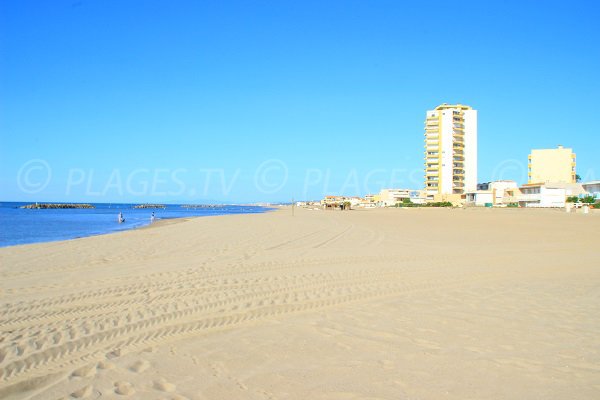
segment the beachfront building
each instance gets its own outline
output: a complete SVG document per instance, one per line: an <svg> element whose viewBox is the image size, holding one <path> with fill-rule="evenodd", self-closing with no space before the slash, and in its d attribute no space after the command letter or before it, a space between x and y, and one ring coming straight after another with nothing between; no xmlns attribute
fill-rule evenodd
<svg viewBox="0 0 600 400"><path fill-rule="evenodd" d="M516 181L508 180L500 180L487 183L487 190L489 190L493 193L492 199L493 205L505 205L509 203L512 203L515 196L520 193L518 185Z"/></svg>
<svg viewBox="0 0 600 400"><path fill-rule="evenodd" d="M445 103L432 110L428 110L426 114L425 127L425 188L428 199L437 201L454 200L469 191L476 190L477 180L477 111L468 106L459 104L451 105Z"/></svg>
<svg viewBox="0 0 600 400"><path fill-rule="evenodd" d="M576 196L580 196L586 193L582 185L575 183L541 183L525 184L519 188L521 194L515 197L520 207L565 207L567 197Z"/></svg>
<svg viewBox="0 0 600 400"><path fill-rule="evenodd" d="M362 198L357 196L347 197L346 201L350 203L350 207L353 208L355 208L361 206L362 203L363 205L364 199Z"/></svg>
<svg viewBox="0 0 600 400"><path fill-rule="evenodd" d="M600 181L592 181L590 182L582 183L582 186L586 192L593 196L597 199L600 199Z"/></svg>
<svg viewBox="0 0 600 400"><path fill-rule="evenodd" d="M473 191L468 191L466 194L466 205L475 206L505 206L516 201L514 199L520 192L517 183L511 180L500 180L491 182L481 183L477 185L477 190Z"/></svg>
<svg viewBox="0 0 600 400"><path fill-rule="evenodd" d="M373 198L369 199L363 198L356 196L349 197L343 196L337 196L331 195L329 196L325 196L323 200L322 199L320 203L322 207L326 210L332 210L339 209L346 210L360 208L375 208L376 204Z"/></svg>
<svg viewBox="0 0 600 400"><path fill-rule="evenodd" d="M360 202L356 205L356 208L373 209L377 206L376 205L375 202L362 198Z"/></svg>
<svg viewBox="0 0 600 400"><path fill-rule="evenodd" d="M346 197L342 196L325 196L325 198L321 201L321 205L326 209L331 209L342 208L344 203L346 202Z"/></svg>
<svg viewBox="0 0 600 400"><path fill-rule="evenodd" d="M529 156L528 167L529 167L528 176L528 183L532 184L537 183L546 183L550 182L557 183L576 183L576 157L571 148L565 148L560 145L555 149L534 149Z"/></svg>
<svg viewBox="0 0 600 400"><path fill-rule="evenodd" d="M412 203L419 204L425 204L427 201L427 194L425 190L412 190L410 193L410 200Z"/></svg>
<svg viewBox="0 0 600 400"><path fill-rule="evenodd" d="M385 207L394 206L398 203L402 202L405 199L410 199L411 189L382 189L378 195L376 203L378 207Z"/></svg>
<svg viewBox="0 0 600 400"><path fill-rule="evenodd" d="M518 198L519 207L536 207L540 208L551 207L565 207L566 201L566 192L564 188L557 188L543 184L528 184L524 185L520 188L521 194Z"/></svg>
<svg viewBox="0 0 600 400"><path fill-rule="evenodd" d="M375 201L375 195L373 194L368 194L364 196L364 200L368 202L374 203Z"/></svg>
<svg viewBox="0 0 600 400"><path fill-rule="evenodd" d="M305 208L316 207L322 204L321 203L320 201L299 201L295 203L297 207L301 207Z"/></svg>
<svg viewBox="0 0 600 400"><path fill-rule="evenodd" d="M361 200L357 206L357 207L362 208L375 208L376 206L376 197L378 197L378 195L370 194L366 194Z"/></svg>
<svg viewBox="0 0 600 400"><path fill-rule="evenodd" d="M479 190L475 191L470 191L466 193L465 206L475 206L482 207L484 206L489 207L493 206L493 195L492 191L488 190Z"/></svg>
<svg viewBox="0 0 600 400"><path fill-rule="evenodd" d="M320 203L324 209L336 209L347 210L358 207L362 207L364 203L364 199L356 196L352 197L329 195L324 198Z"/></svg>

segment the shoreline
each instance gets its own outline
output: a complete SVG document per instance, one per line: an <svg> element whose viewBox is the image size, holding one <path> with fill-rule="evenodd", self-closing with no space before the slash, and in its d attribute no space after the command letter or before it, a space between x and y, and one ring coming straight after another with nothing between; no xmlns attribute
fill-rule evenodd
<svg viewBox="0 0 600 400"><path fill-rule="evenodd" d="M588 214L583 214L582 210L574 210L570 213L566 213L564 209L560 208L513 208L497 207L493 208L477 207L442 207L438 208L400 207L381 207L383 208L365 209L360 208L345 211L320 209L319 212L329 213L368 212L372 212L378 210L380 212L396 212L393 210L400 210L412 212L419 212L426 210L425 212L435 212L441 210L461 211L489 213L492 212L501 212L508 213L512 212L523 213L558 213L568 215L581 215L587 218L592 217L600 216L600 210L590 209ZM291 210L291 206L280 206L278 207L256 206L267 209L259 213L238 213L211 215L193 216L186 216L170 218L164 218L156 219L154 223L150 222L124 229L66 239L59 239L42 241L29 243L15 244L0 246L0 249L10 248L22 246L31 246L49 243L54 243L67 242L107 235L113 235L127 232L158 228L164 226L172 225L185 222L199 218L228 216L231 215L241 215L258 214L281 211ZM299 207L295 207L296 210L301 209L304 211L315 211L305 208Z"/></svg>
<svg viewBox="0 0 600 400"><path fill-rule="evenodd" d="M441 210L461 211L489 213L492 212L545 213L558 213L568 215L581 215L589 218L590 217L600 216L600 210L590 209L588 214L583 214L582 210L574 210L570 213L566 213L564 209L560 208L511 208L497 207L493 208L477 207L442 207L438 208L400 207L381 207L383 208L365 209L359 208L346 211L320 209L319 212L329 213L368 212L372 212L377 210L380 212L396 212L393 210L400 210L412 212L419 212L426 210L425 212L435 212ZM278 207L256 206L267 209L259 213L238 213L211 215L193 216L187 216L168 218L162 218L156 219L154 223L150 222L124 229L93 234L66 239L59 239L42 241L29 243L15 244L0 246L0 249L10 248L22 246L30 246L51 243L56 243L74 241L101 236L118 234L127 232L157 228L164 226L172 225L185 222L199 218L228 216L231 215L241 215L258 214L281 211L291 210L291 206L280 206ZM315 211L305 208L299 207L295 207L296 210L301 209L304 211Z"/></svg>
<svg viewBox="0 0 600 400"><path fill-rule="evenodd" d="M85 235L69 238L61 238L37 241L28 243L20 243L4 245L0 245L0 249L5 248L9 248L17 246L27 246L39 244L60 242L65 241L70 241L100 236L116 234L124 232L146 229L157 226L169 225L175 223L174 221L182 222L186 220L197 218L221 216L222 215L230 215L245 214L247 213L231 213L229 214L217 214L195 215L189 215L177 217L162 217L158 218L153 222L147 221L131 226L119 229L117 224L117 229L105 231L97 233L92 233ZM264 210L258 213L261 213L271 212L272 208L263 206L252 206L255 207L259 207ZM253 214L256 212L251 212L247 214ZM96 204L101 204L99 203L93 203ZM109 203L101 203L105 204Z"/></svg>

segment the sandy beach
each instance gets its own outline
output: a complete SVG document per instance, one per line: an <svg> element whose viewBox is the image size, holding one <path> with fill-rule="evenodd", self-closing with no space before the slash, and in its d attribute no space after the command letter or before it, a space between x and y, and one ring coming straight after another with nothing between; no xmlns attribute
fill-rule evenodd
<svg viewBox="0 0 600 400"><path fill-rule="evenodd" d="M271 213L197 218L155 225L149 228L68 241L0 248L0 398L5 399L333 399L599 399L600 391L600 215L569 214L554 210L496 209L383 209L359 211L315 211L285 208Z"/></svg>

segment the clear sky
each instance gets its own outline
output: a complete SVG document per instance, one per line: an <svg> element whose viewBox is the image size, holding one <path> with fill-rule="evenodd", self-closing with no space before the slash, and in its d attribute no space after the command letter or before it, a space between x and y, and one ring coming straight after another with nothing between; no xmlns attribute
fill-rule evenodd
<svg viewBox="0 0 600 400"><path fill-rule="evenodd" d="M0 200L121 202L222 200L228 202L279 201L334 194L361 195L387 187L423 188L423 125L426 110L445 102L471 105L479 111L479 182L505 178L525 182L527 157L531 148L572 147L577 154L578 172L584 180L600 179L600 132L597 108L600 85L600 2L596 1L405 1L4 1L0 5Z"/></svg>

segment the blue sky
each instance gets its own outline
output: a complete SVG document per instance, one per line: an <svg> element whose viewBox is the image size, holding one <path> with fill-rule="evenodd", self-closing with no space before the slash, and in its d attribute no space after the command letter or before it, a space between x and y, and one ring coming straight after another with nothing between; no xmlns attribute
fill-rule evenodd
<svg viewBox="0 0 600 400"><path fill-rule="evenodd" d="M479 180L512 179L524 183L529 149L554 147L559 144L574 148L578 158L578 172L585 180L600 179L600 138L595 110L600 86L600 3L596 1L403 2L399 1L176 1L1 1L0 10L0 200L47 201L224 201L231 202L278 201L334 194L361 195L387 186L421 188L424 112L443 102L469 104L479 111Z"/></svg>

